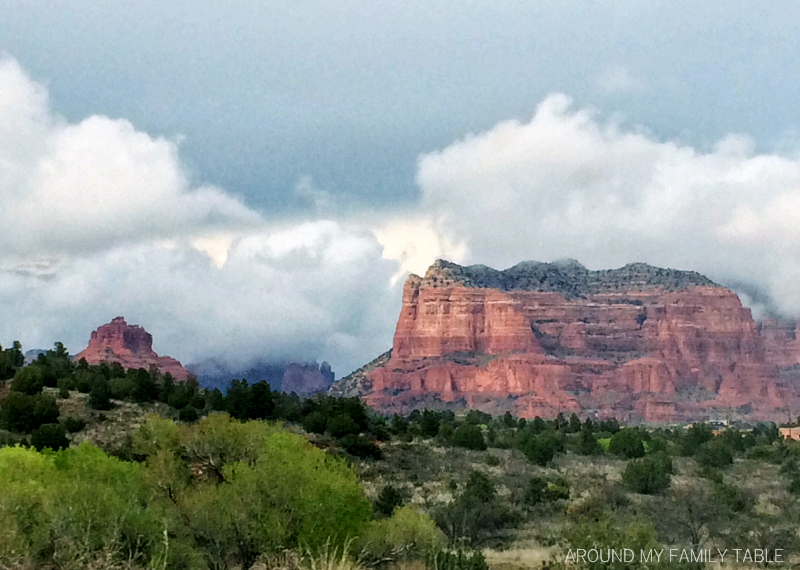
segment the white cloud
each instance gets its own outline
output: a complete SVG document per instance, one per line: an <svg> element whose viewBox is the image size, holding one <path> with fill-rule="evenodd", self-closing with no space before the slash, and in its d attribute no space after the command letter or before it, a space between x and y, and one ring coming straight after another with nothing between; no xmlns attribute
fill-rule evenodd
<svg viewBox="0 0 800 570"><path fill-rule="evenodd" d="M644 82L633 75L627 66L617 64L606 67L595 79L595 84L599 91L604 94L609 95L639 91L644 89Z"/></svg>
<svg viewBox="0 0 800 570"><path fill-rule="evenodd" d="M92 116L72 125L49 110L46 90L30 79L14 60L0 59L0 202L0 340L21 339L26 347L46 347L61 339L74 353L86 346L91 330L120 314L154 334L156 350L190 362L210 357L238 364L257 359L329 360L338 374L345 374L391 346L392 327L399 307L399 290L389 285L398 265L383 258L382 249L369 228L333 220L287 222L283 225L270 224L232 195L212 186L194 186L180 161L177 142L139 132L128 121ZM307 179L297 189L321 208L325 195Z"/></svg>
<svg viewBox="0 0 800 570"><path fill-rule="evenodd" d="M800 315L800 290L795 286L800 275L800 161L796 155L756 154L752 142L741 136L726 137L708 153L673 142L663 142L615 123L600 121L592 111L572 109L570 100L561 94L550 96L540 104L530 122L509 121L420 158L418 172L423 212L444 221L442 228L454 241L462 240L468 248L467 260L505 268L523 259L551 260L571 256L594 268L616 267L634 261L701 271L717 279L750 282L775 297L780 310Z"/></svg>
<svg viewBox="0 0 800 570"><path fill-rule="evenodd" d="M6 205L0 212L0 245L4 254L69 254L101 250L113 245L161 237L196 235L233 227L258 224L261 218L237 199L212 186L192 187L178 157L177 143L163 138L154 138L135 129L128 121L92 116L76 124L69 124L50 113L46 94L41 86L30 80L12 59L0 60L0 187L0 199Z"/></svg>

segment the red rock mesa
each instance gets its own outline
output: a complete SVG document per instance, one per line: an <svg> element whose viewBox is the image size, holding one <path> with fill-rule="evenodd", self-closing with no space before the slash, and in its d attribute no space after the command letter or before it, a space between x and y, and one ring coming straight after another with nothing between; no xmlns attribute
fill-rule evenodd
<svg viewBox="0 0 800 570"><path fill-rule="evenodd" d="M520 417L549 416L562 412L649 421L676 421L709 418L783 419L799 410L797 365L800 353L794 327L770 321L758 326L735 293L696 273L631 264L616 270L591 271L572 260L548 264L525 262L501 272L484 266L464 267L444 261L435 262L422 277L410 275L404 286L402 307L391 351L333 385L332 394L361 395L371 406L386 412L405 411L413 407L476 407L492 413L511 411Z"/></svg>

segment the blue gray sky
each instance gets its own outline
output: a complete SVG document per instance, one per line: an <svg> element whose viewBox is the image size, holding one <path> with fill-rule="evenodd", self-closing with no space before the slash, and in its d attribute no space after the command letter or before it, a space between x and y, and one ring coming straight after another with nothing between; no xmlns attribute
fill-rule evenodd
<svg viewBox="0 0 800 570"><path fill-rule="evenodd" d="M574 257L594 268L641 261L702 271L719 280L753 283L785 314L799 315L800 244L800 4L788 2L537 2L426 1L154 2L0 0L0 194L6 204L0 263L0 343L20 338L29 348L63 340L77 353L93 328L119 314L148 328L156 337L156 349L190 362L210 355L241 361L258 358L327 359L341 375L381 352L391 341L403 274L424 269L437 256L504 267L522 260Z"/></svg>

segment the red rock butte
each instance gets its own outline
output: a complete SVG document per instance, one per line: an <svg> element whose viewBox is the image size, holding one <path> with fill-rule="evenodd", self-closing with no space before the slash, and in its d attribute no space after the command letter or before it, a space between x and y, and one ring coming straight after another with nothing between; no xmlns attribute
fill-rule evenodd
<svg viewBox="0 0 800 570"><path fill-rule="evenodd" d="M560 412L617 419L672 422L712 418L784 420L799 413L800 351L795 324L775 321L755 322L736 294L697 273L632 264L614 270L590 271L574 260L552 263L524 262L502 272L483 266L463 267L440 259L423 276L409 275L404 287L402 307L391 351L337 382L330 391L335 394L362 396L367 403L383 412L404 412L415 407L475 407L491 413L511 412L521 417L551 417Z"/></svg>
<svg viewBox="0 0 800 570"><path fill-rule="evenodd" d="M134 325L128 325L123 317L116 317L109 323L101 326L96 330L92 332L88 347L75 356L75 360L85 359L89 364L110 363L119 363L124 369L139 368L149 369L152 365L160 372L164 374L169 373L177 380L182 381L188 379L189 371L177 360L168 356L159 356L152 348L152 336L142 327Z"/></svg>

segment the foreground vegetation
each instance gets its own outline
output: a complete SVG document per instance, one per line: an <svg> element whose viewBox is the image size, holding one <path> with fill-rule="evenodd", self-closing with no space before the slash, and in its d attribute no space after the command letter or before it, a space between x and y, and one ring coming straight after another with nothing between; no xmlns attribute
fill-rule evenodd
<svg viewBox="0 0 800 570"><path fill-rule="evenodd" d="M445 570L500 570L565 566L565 553L578 548L781 548L789 561L797 562L800 479L800 444L781 439L775 424L716 430L705 424L659 429L644 429L562 415L552 420L493 417L473 409L464 415L426 410L389 418L375 415L358 400L321 396L309 399L272 392L268 384L234 381L227 394L199 389L195 382L178 383L153 371L71 362L64 348L58 345L29 366L21 367L18 347L0 352L0 374L6 380L0 414L0 477L4 484L0 510L0 568L319 568L396 567ZM653 567L656 563L579 563L590 568Z"/></svg>

